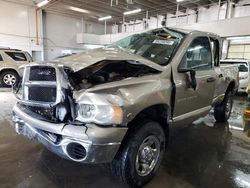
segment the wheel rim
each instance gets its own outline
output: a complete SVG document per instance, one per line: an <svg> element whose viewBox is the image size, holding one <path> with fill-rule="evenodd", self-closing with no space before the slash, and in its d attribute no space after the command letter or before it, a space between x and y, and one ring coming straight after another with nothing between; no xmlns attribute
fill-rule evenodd
<svg viewBox="0 0 250 188"><path fill-rule="evenodd" d="M16 81L16 77L12 74L6 74L5 76L4 74L3 81L4 83L9 86L14 85Z"/></svg>
<svg viewBox="0 0 250 188"><path fill-rule="evenodd" d="M136 157L136 170L139 176L146 176L152 172L156 165L159 159L160 153L160 142L156 136L151 135L144 139L144 140L140 146Z"/></svg>

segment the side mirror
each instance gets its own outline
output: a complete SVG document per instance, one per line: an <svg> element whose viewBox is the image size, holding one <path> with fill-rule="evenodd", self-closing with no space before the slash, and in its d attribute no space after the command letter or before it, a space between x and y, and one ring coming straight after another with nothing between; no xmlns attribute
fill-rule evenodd
<svg viewBox="0 0 250 188"><path fill-rule="evenodd" d="M189 72L188 81L189 82L188 84L189 86L187 87L190 87L194 89L195 91L197 86L196 75L196 71L192 69L180 69L177 71L181 73L185 73Z"/></svg>
<svg viewBox="0 0 250 188"><path fill-rule="evenodd" d="M190 70L190 76L191 80L190 85L195 91L197 86L196 76L196 72L194 70Z"/></svg>

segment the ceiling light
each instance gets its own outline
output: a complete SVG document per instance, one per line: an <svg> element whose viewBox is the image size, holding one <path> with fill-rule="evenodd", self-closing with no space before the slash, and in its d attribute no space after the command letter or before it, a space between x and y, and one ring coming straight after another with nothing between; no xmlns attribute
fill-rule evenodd
<svg viewBox="0 0 250 188"><path fill-rule="evenodd" d="M75 11L88 14L91 12L85 9L74 7L70 6L69 9Z"/></svg>
<svg viewBox="0 0 250 188"><path fill-rule="evenodd" d="M128 11L123 13L124 15L128 15L137 13L141 12L141 9L134 9L136 10Z"/></svg>
<svg viewBox="0 0 250 188"><path fill-rule="evenodd" d="M185 0L176 0L176 2L183 2L187 0Z"/></svg>
<svg viewBox="0 0 250 188"><path fill-rule="evenodd" d="M38 6L39 8L43 6L44 6L49 3L49 0L45 0L37 4L37 8Z"/></svg>
<svg viewBox="0 0 250 188"><path fill-rule="evenodd" d="M107 20L112 18L112 16L104 16L106 17L102 17L97 20L100 21Z"/></svg>

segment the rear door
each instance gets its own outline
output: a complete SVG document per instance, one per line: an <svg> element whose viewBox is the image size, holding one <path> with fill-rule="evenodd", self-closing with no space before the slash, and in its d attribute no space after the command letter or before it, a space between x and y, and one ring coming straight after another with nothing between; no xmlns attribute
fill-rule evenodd
<svg viewBox="0 0 250 188"><path fill-rule="evenodd" d="M199 37L194 37L189 44L182 58L181 62L177 65L176 70L173 74L173 78L175 83L176 91L175 103L174 110L174 114L173 118L177 120L191 116L207 111L211 108L211 105L213 98L215 88L216 74L214 70L214 62L212 54L210 42L208 37L201 36ZM179 72L185 69L193 70L196 74L195 77L197 85L196 89L190 88L190 72Z"/></svg>

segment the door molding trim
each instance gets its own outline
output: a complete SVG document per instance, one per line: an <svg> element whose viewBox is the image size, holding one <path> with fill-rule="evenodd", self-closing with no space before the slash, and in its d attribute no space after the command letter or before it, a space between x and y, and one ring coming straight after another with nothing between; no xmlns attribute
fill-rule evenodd
<svg viewBox="0 0 250 188"><path fill-rule="evenodd" d="M208 106L204 107L194 111L186 113L176 117L174 117L172 121L175 122L183 120L193 116L196 116L210 110L212 108L211 106Z"/></svg>

